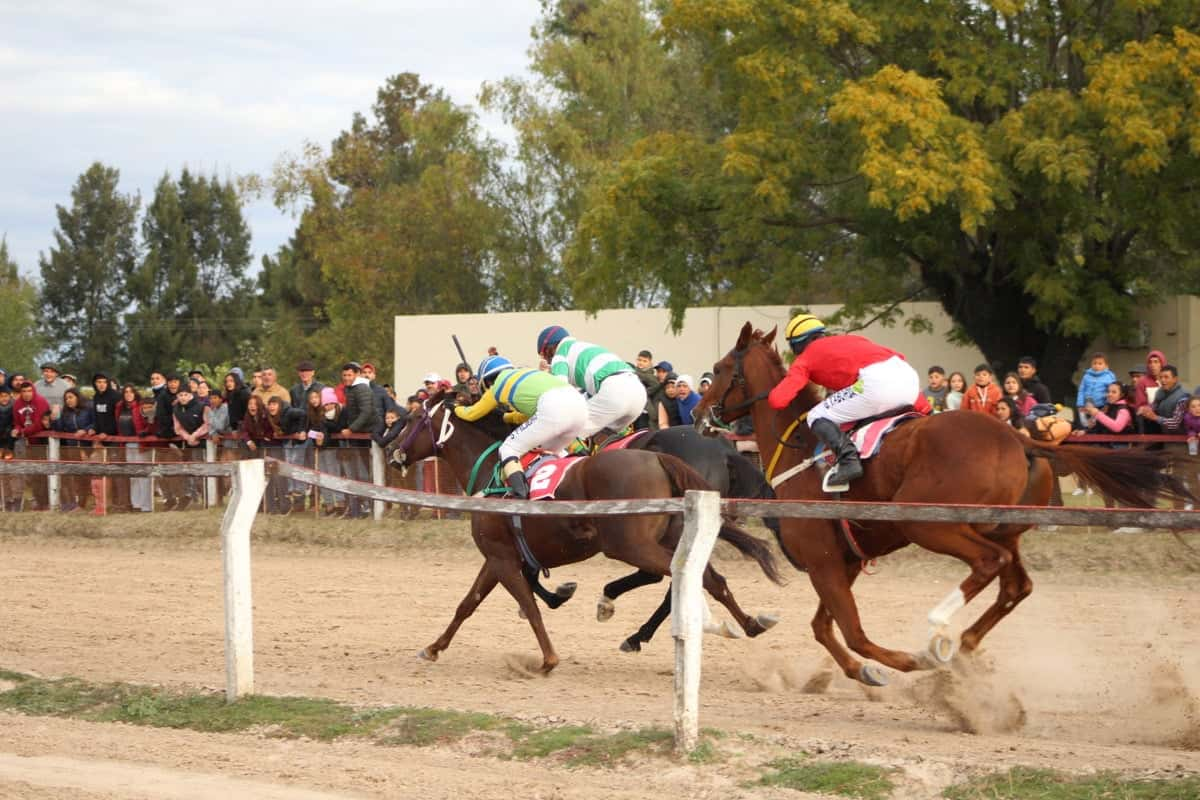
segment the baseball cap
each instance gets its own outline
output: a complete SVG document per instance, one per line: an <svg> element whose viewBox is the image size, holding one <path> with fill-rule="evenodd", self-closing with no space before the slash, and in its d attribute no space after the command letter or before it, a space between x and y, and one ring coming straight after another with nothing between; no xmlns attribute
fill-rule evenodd
<svg viewBox="0 0 1200 800"><path fill-rule="evenodd" d="M362 369L370 369L375 372L376 368L374 364L370 362L362 362Z"/></svg>
<svg viewBox="0 0 1200 800"><path fill-rule="evenodd" d="M668 372L673 372L673 365L669 362L664 360L656 364L654 368L656 370L662 370Z"/></svg>
<svg viewBox="0 0 1200 800"><path fill-rule="evenodd" d="M441 381L441 376L435 372L431 372L426 374L422 382L429 383L437 383Z"/></svg>

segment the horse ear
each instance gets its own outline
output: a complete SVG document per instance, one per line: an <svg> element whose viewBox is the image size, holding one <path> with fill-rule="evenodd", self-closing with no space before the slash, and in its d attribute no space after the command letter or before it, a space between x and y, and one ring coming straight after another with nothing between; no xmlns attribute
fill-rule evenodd
<svg viewBox="0 0 1200 800"><path fill-rule="evenodd" d="M771 345L773 342L777 333L778 326L774 326L770 331L763 335L762 340L763 345Z"/></svg>
<svg viewBox="0 0 1200 800"><path fill-rule="evenodd" d="M748 320L741 330L736 345L736 349L741 350L747 347L753 334L753 326Z"/></svg>

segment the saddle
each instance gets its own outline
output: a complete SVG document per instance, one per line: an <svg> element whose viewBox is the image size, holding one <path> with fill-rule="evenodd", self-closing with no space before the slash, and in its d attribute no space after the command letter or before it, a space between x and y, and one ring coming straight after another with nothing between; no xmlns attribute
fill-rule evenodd
<svg viewBox="0 0 1200 800"><path fill-rule="evenodd" d="M570 470L584 459L582 455L570 455L561 457L547 451L535 450L525 454L520 460L529 486L529 500L544 500L553 499L560 484Z"/></svg>

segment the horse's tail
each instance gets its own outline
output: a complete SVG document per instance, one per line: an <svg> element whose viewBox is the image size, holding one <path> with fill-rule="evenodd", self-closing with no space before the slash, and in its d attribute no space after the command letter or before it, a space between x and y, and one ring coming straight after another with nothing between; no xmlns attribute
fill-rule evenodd
<svg viewBox="0 0 1200 800"><path fill-rule="evenodd" d="M744 555L754 560L772 582L782 586L784 581L778 570L773 554L766 543L730 523L723 521L718 538L727 542ZM672 496L682 496L686 490L713 491L712 487L693 469L685 461L663 453L654 453L672 485Z"/></svg>
<svg viewBox="0 0 1200 800"><path fill-rule="evenodd" d="M1025 446L1028 454L1048 459L1066 474L1074 474L1078 480L1090 486L1124 506L1153 508L1158 499L1181 500L1191 502L1200 502L1180 479L1166 472L1171 460L1165 452L1133 448L1116 450L1083 445L1067 444L1055 446L1026 439Z"/></svg>

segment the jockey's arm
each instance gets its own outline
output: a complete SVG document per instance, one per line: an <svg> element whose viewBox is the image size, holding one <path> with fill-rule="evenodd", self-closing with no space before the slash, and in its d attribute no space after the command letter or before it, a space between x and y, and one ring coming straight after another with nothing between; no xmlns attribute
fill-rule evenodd
<svg viewBox="0 0 1200 800"><path fill-rule="evenodd" d="M787 374L770 392L767 399L769 404L773 409L780 410L786 408L789 404L809 382L809 369L803 358L803 354L794 360Z"/></svg>
<svg viewBox="0 0 1200 800"><path fill-rule="evenodd" d="M485 417L498 407L498 402L493 391L489 390L482 395L479 401L469 407L455 406L454 413L458 418L468 421L476 421Z"/></svg>

